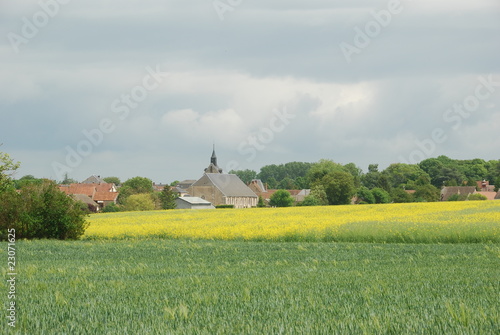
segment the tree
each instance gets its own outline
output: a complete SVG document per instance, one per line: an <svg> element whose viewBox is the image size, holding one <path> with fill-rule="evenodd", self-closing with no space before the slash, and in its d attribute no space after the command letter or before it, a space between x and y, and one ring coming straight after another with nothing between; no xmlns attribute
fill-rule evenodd
<svg viewBox="0 0 500 335"><path fill-rule="evenodd" d="M155 209L155 204L154 200L151 195L152 194L143 193L141 194L134 194L129 196L125 201L123 207L124 211L147 211Z"/></svg>
<svg viewBox="0 0 500 335"><path fill-rule="evenodd" d="M293 205L294 201L293 197L291 195L288 191L284 190L278 190L271 196L270 201L270 205L274 207L289 207Z"/></svg>
<svg viewBox="0 0 500 335"><path fill-rule="evenodd" d="M355 191L354 183L354 179L350 173L342 171L334 170L336 171L330 172L322 177L320 183L324 187L327 197L329 205L337 205L350 204Z"/></svg>
<svg viewBox="0 0 500 335"><path fill-rule="evenodd" d="M390 194L385 190L381 188L375 188L371 190L371 191L375 201L375 203L380 204L387 203L391 202Z"/></svg>
<svg viewBox="0 0 500 335"><path fill-rule="evenodd" d="M313 197L318 201L320 206L323 206L328 205L328 199L324 186L320 184L319 184L312 186L309 196Z"/></svg>
<svg viewBox="0 0 500 335"><path fill-rule="evenodd" d="M370 164L368 167L368 173L365 174L361 176L361 179L362 185L370 189L381 186L379 184L379 179L381 174L378 170L378 164Z"/></svg>
<svg viewBox="0 0 500 335"><path fill-rule="evenodd" d="M88 224L85 220L86 212L81 209L83 204L72 199L58 189L57 185L53 182L45 179L42 184L37 184L33 183L24 185L19 192L11 189L0 194L0 232L1 238L5 239L8 228L14 228L16 231L16 237L30 239L35 238L78 239L83 235Z"/></svg>
<svg viewBox="0 0 500 335"><path fill-rule="evenodd" d="M259 208L267 207L266 206L264 200L262 197L262 196L259 195L257 206Z"/></svg>
<svg viewBox="0 0 500 335"><path fill-rule="evenodd" d="M298 204L300 206L320 206L322 201L315 196L310 194L306 196L303 201Z"/></svg>
<svg viewBox="0 0 500 335"><path fill-rule="evenodd" d="M61 181L61 184L67 185L69 184L78 183L75 179L69 178L68 173L65 173L65 177L63 181Z"/></svg>
<svg viewBox="0 0 500 335"><path fill-rule="evenodd" d="M344 169L352 175L354 180L354 184L355 188L359 188L361 185L362 169L358 167L353 163L349 163L345 165L344 164Z"/></svg>
<svg viewBox="0 0 500 335"><path fill-rule="evenodd" d="M44 181L44 179L40 179L36 178L32 175L26 175L18 179L13 181L15 189L20 189L24 186L30 184L42 184Z"/></svg>
<svg viewBox="0 0 500 335"><path fill-rule="evenodd" d="M343 166L330 160L322 159L318 162L313 164L309 170L307 176L311 183L312 184L320 180L327 175L334 172L339 171L345 171Z"/></svg>
<svg viewBox="0 0 500 335"><path fill-rule="evenodd" d="M13 186L12 183L11 177L15 171L19 168L20 164L19 162L14 162L7 153L0 152L0 193Z"/></svg>
<svg viewBox="0 0 500 335"><path fill-rule="evenodd" d="M413 202L413 196L401 188L396 188L391 191L391 197L394 203L406 203Z"/></svg>
<svg viewBox="0 0 500 335"><path fill-rule="evenodd" d="M428 202L435 202L440 200L440 190L434 186L429 184L427 185L417 186L414 194L414 197L416 201L423 202L421 201Z"/></svg>
<svg viewBox="0 0 500 335"><path fill-rule="evenodd" d="M162 209L175 209L177 205L176 204L175 200L177 197L170 187L166 185L160 194L159 197L161 204Z"/></svg>
<svg viewBox="0 0 500 335"><path fill-rule="evenodd" d="M245 184L249 184L252 180L257 178L257 174L256 172L252 170L247 169L245 170L232 170L228 173L232 174L236 174Z"/></svg>
<svg viewBox="0 0 500 335"><path fill-rule="evenodd" d="M152 194L154 190L153 187L153 183L150 179L142 177L136 177L129 179L123 183L120 189L120 193L117 201L121 204L125 204L127 198L132 195L139 194Z"/></svg>
<svg viewBox="0 0 500 335"><path fill-rule="evenodd" d="M405 187L405 186L409 185L413 186L416 181L422 178L425 178L430 181L430 176L417 165L413 164L395 163L396 164L391 164L388 168L384 170L382 174L388 177L391 188ZM391 190L385 190L389 192Z"/></svg>
<svg viewBox="0 0 500 335"><path fill-rule="evenodd" d="M116 186L120 186L121 185L121 181L118 177L110 176L112 177L107 177L102 179L107 183L112 183L116 185Z"/></svg>
<svg viewBox="0 0 500 335"><path fill-rule="evenodd" d="M375 199L372 193L369 189L365 187L360 187L362 188L358 189L357 195L358 199L359 197L360 203L373 204L375 203Z"/></svg>

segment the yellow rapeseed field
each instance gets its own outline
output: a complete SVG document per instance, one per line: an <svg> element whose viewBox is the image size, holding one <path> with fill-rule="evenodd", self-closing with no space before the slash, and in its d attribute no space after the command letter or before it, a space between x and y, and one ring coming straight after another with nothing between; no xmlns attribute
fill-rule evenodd
<svg viewBox="0 0 500 335"><path fill-rule="evenodd" d="M366 205L276 208L197 210L180 210L95 214L90 217L90 225L85 234L85 239L163 238L234 240L307 241L412 242L500 242L500 201L463 201L455 202Z"/></svg>

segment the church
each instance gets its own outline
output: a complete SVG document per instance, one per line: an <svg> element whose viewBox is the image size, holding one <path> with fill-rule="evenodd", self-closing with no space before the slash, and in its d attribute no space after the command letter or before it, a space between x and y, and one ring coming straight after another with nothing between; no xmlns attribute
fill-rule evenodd
<svg viewBox="0 0 500 335"><path fill-rule="evenodd" d="M194 197L199 197L210 202L215 206L222 205L232 205L236 208L248 208L257 206L258 198L256 194L235 174L225 174L222 169L217 166L217 158L214 147L209 166L204 171L204 175L188 188L188 193Z"/></svg>

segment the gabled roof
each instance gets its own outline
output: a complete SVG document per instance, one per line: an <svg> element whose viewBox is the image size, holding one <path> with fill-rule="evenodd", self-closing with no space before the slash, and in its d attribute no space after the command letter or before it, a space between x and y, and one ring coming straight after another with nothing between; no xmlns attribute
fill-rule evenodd
<svg viewBox="0 0 500 335"><path fill-rule="evenodd" d="M466 194L464 195L472 194L476 191L476 187L474 186L447 186L442 188L441 193L441 200L446 201L447 201L450 196L456 194Z"/></svg>
<svg viewBox="0 0 500 335"><path fill-rule="evenodd" d="M99 192L99 191L95 193L93 199L95 201L116 201L117 198L119 193L117 192L113 192L103 191Z"/></svg>
<svg viewBox="0 0 500 335"><path fill-rule="evenodd" d="M195 205L210 205L212 204L208 201L204 199L197 197L180 197L175 200L181 200L190 204Z"/></svg>
<svg viewBox="0 0 500 335"><path fill-rule="evenodd" d="M500 200L500 190L499 190L496 195L495 198L495 200Z"/></svg>
<svg viewBox="0 0 500 335"><path fill-rule="evenodd" d="M91 176L82 182L82 184L96 184L107 183L102 179L100 177L100 176L93 175Z"/></svg>
<svg viewBox="0 0 500 335"><path fill-rule="evenodd" d="M87 195L81 194L74 194L70 196L77 201L80 201L86 204L91 205L95 207L98 207L98 204L89 197Z"/></svg>
<svg viewBox="0 0 500 335"><path fill-rule="evenodd" d="M83 194L88 196L92 198L95 192L95 185L91 184L71 184L68 186L60 186L59 189L68 195L75 194Z"/></svg>
<svg viewBox="0 0 500 335"><path fill-rule="evenodd" d="M212 185L219 189L221 193L226 196L237 197L253 197L257 198L257 196L237 175L233 174L229 174L207 173L192 185L193 187L198 186L203 186Z"/></svg>

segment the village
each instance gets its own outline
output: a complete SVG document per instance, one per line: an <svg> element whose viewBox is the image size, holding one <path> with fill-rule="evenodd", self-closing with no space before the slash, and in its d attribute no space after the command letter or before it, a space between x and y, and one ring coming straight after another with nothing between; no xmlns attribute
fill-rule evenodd
<svg viewBox="0 0 500 335"><path fill-rule="evenodd" d="M210 164L204 170L200 178L181 181L172 185L152 183L152 189L156 192L163 192L167 187L175 197L175 209L181 209L247 208L258 207L271 207L271 197L280 189L270 189L266 183L259 179L253 179L246 183L242 181L237 174L225 173L219 166L214 147L210 160ZM120 185L109 183L98 175L93 175L79 183L64 184L59 185L59 189L69 196L88 205L92 212L106 211L108 205L115 206L119 203ZM440 191L438 201L465 200L500 200L500 190L495 192L495 185L491 185L488 180L477 180L475 185L451 186L443 186ZM308 196L312 196L311 189L286 189L295 205L301 205ZM364 203L363 195L359 192L350 198L350 204ZM417 190L409 189L403 191L410 197L415 194Z"/></svg>

